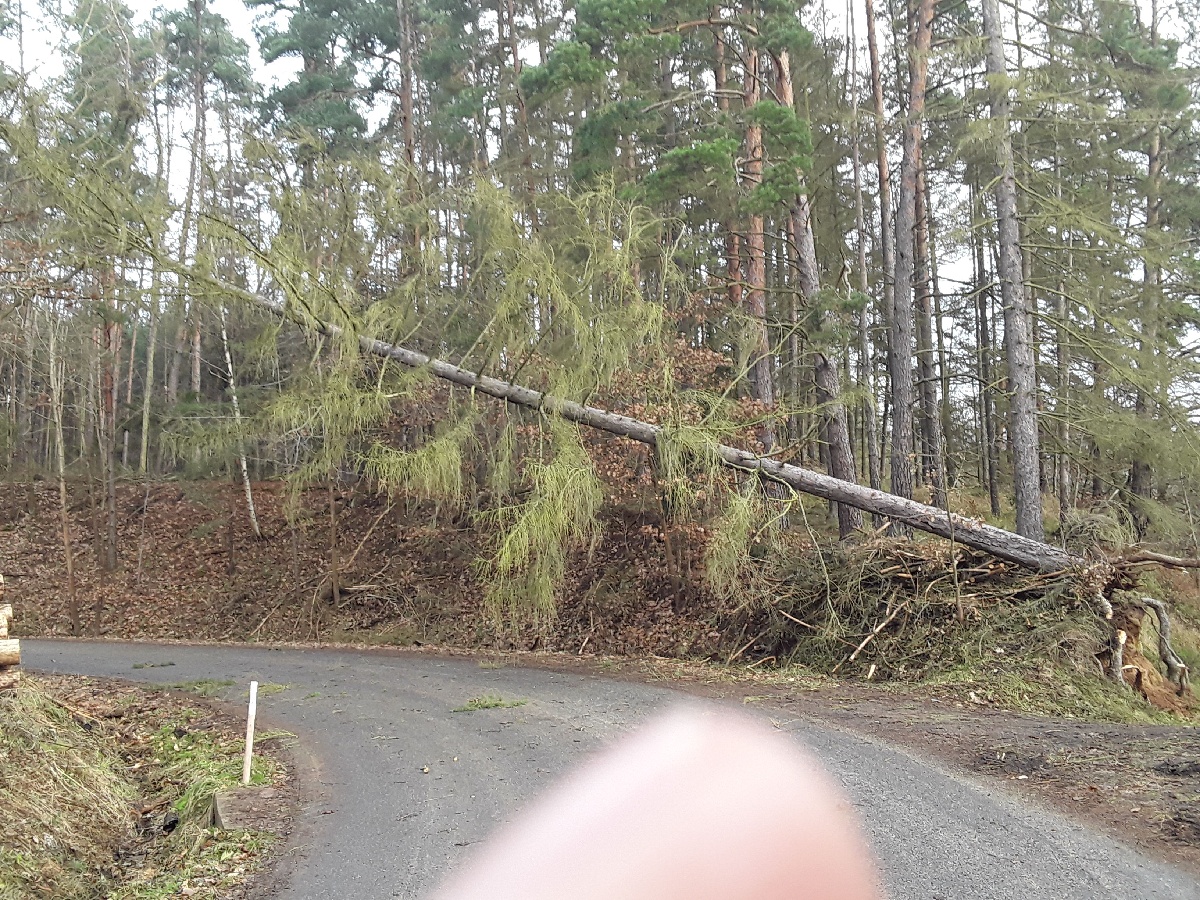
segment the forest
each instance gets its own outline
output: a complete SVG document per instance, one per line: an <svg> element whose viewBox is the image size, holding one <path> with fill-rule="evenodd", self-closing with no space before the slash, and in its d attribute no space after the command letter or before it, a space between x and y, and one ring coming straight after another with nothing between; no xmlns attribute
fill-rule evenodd
<svg viewBox="0 0 1200 900"><path fill-rule="evenodd" d="M988 642L999 655L1051 655L1119 683L1153 681L1182 697L1200 653L1200 603L1187 568L1197 566L1200 493L1200 39L1194 0L850 0L846 2L599 0L248 0L252 34L200 0L135 12L118 0L79 0L58 9L9 2L0 21L0 185L0 452L9 521L44 525L41 576L23 549L6 557L47 632L110 632L179 552L152 553L172 525L155 517L171 497L211 492L189 538L228 559L203 601L238 623L213 636L269 637L284 619L316 632L434 613L391 565L414 540L466 550L408 558L405 568L453 568L459 592L435 638L604 651L638 644L622 621L655 653L820 664L884 678L962 662ZM247 595L255 567L274 573Z"/></svg>

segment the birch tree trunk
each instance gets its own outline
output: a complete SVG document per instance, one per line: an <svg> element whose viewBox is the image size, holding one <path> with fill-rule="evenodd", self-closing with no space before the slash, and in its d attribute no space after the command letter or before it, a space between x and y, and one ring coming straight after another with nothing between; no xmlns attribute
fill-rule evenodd
<svg viewBox="0 0 1200 900"><path fill-rule="evenodd" d="M229 383L229 389L239 442L238 455L243 488L249 517L255 537L261 539L262 534L256 511L243 439L243 425L236 385L235 374L228 339L226 307L222 305L220 309L220 321L221 337Z"/></svg>

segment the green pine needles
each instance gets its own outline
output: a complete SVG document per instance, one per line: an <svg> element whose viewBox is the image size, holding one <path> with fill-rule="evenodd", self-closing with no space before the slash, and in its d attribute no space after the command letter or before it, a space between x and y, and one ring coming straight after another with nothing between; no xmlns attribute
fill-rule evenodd
<svg viewBox="0 0 1200 900"><path fill-rule="evenodd" d="M550 439L551 459L547 462L530 462L524 473L530 489L521 502L485 512L482 519L497 530L494 555L477 562L477 569L489 586L485 598L486 608L497 623L548 625L556 616L555 592L563 578L571 551L593 547L600 534L599 515L604 497L603 488L582 445L577 428L565 422L550 419L546 424Z"/></svg>

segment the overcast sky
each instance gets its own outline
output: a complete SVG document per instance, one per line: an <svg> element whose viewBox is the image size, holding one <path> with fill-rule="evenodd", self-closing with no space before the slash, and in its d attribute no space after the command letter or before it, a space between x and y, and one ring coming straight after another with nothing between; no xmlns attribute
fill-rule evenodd
<svg viewBox="0 0 1200 900"><path fill-rule="evenodd" d="M59 0L9 0L8 7L13 16L21 15L24 23L24 66L33 83L41 83L62 74L61 56L53 43L62 37L57 27L49 24L51 17L42 13L43 5L54 10L68 6ZM258 51L258 42L254 32L254 21L261 12L250 10L242 0L207 0L208 10L222 16L229 21L232 32L246 42L249 47L252 67L262 82L270 84L276 76L276 70L287 72L287 63L264 67ZM139 25L148 21L156 8L181 9L187 5L185 0L124 0L132 10ZM15 68L19 63L20 48L15 36L0 42L5 62Z"/></svg>

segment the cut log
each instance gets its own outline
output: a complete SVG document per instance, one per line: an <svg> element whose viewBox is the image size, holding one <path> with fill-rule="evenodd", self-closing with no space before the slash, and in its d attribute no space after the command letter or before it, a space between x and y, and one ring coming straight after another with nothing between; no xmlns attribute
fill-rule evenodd
<svg viewBox="0 0 1200 900"><path fill-rule="evenodd" d="M928 533L959 542L1029 568L1046 572L1089 568L1089 562L1059 548L1015 534L980 521L772 459L726 445L714 444L712 450L724 465L788 485L795 490L871 512ZM653 446L670 437L670 432L661 426L584 405L469 370L407 348L361 335L358 340L365 351L413 368L425 369L438 378L522 407L557 415L563 419ZM298 324L330 336L341 335L341 329L306 315L297 317ZM278 315L291 318L286 306L228 287Z"/></svg>
<svg viewBox="0 0 1200 900"><path fill-rule="evenodd" d="M18 639L6 639L0 641L0 667L7 666L15 666L20 664L20 643Z"/></svg>
<svg viewBox="0 0 1200 900"><path fill-rule="evenodd" d="M0 606L0 639L7 638L14 616L12 605L4 604Z"/></svg>
<svg viewBox="0 0 1200 900"><path fill-rule="evenodd" d="M0 693L15 689L18 685L21 679L21 671L0 671Z"/></svg>

